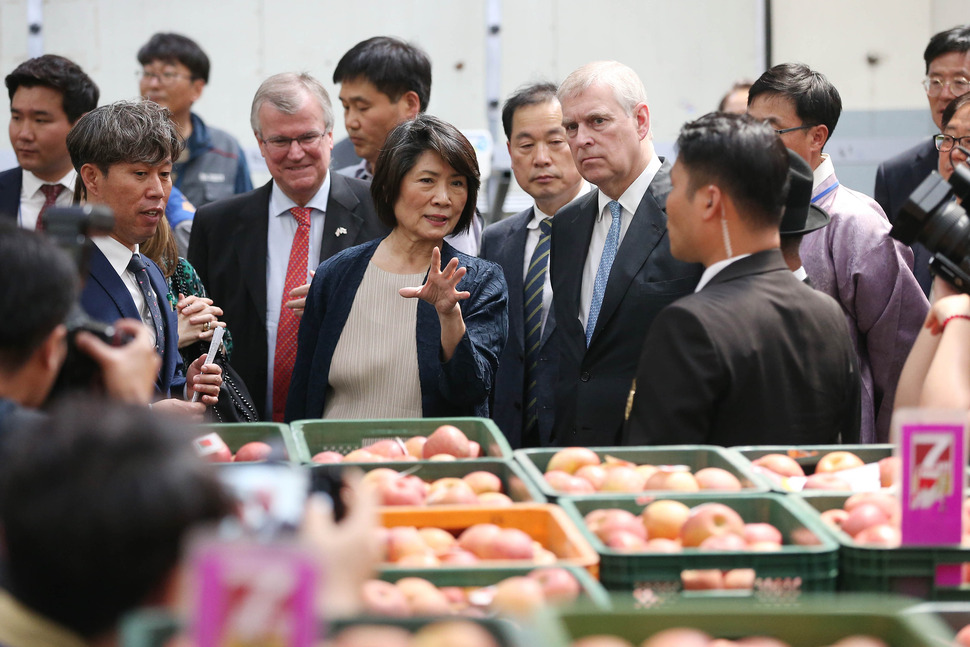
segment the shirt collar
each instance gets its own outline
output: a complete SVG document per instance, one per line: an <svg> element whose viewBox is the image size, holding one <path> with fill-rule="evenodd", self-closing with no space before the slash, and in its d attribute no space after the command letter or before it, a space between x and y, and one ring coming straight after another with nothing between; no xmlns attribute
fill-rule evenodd
<svg viewBox="0 0 970 647"><path fill-rule="evenodd" d="M824 182L835 174L834 166L829 155L823 152L821 156L822 162L813 170L813 195Z"/></svg>
<svg viewBox="0 0 970 647"><path fill-rule="evenodd" d="M642 173L624 192L617 200L623 209L634 215L656 173L660 170L662 163L659 157L654 155ZM602 220L607 206L612 199L599 190L598 201L599 211L596 220Z"/></svg>
<svg viewBox="0 0 970 647"><path fill-rule="evenodd" d="M132 251L120 242L109 236L91 237L94 243L104 255L113 269L120 276L126 271L133 255ZM136 245L134 253L139 253L140 246Z"/></svg>
<svg viewBox="0 0 970 647"><path fill-rule="evenodd" d="M750 255L751 254L743 254L716 262L706 268L703 273L694 291L698 292L704 287L719 273L731 264Z"/></svg>
<svg viewBox="0 0 970 647"><path fill-rule="evenodd" d="M43 180L39 178L30 171L24 170L22 182L23 189L26 195L31 196L40 190L43 185L52 183ZM69 172L53 184L64 186L68 192L73 192L77 173L72 167Z"/></svg>
<svg viewBox="0 0 970 647"><path fill-rule="evenodd" d="M793 271L793 275L800 281L804 281L808 277L807 272L804 267L805 266L800 266L799 268Z"/></svg>
<svg viewBox="0 0 970 647"><path fill-rule="evenodd" d="M537 229L541 220L552 217L556 214L547 214L541 211L538 206L534 204L533 211L533 216L527 224L527 229ZM568 204L574 202L582 196L589 192L590 188L589 183L584 180L581 185L578 193Z"/></svg>
<svg viewBox="0 0 970 647"><path fill-rule="evenodd" d="M299 206L279 188L274 181L269 202L270 213L278 217L288 214L290 209ZM331 186L331 172L328 171L326 175L323 183L318 191L313 197L304 207L317 210L325 214Z"/></svg>
<svg viewBox="0 0 970 647"><path fill-rule="evenodd" d="M85 647L86 643L79 635L39 614L22 604L6 591L0 590L0 643L22 647Z"/></svg>

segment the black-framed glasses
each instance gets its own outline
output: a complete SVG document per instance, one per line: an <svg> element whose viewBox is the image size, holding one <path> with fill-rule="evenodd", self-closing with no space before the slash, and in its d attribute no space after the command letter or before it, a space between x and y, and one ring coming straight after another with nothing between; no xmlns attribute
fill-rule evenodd
<svg viewBox="0 0 970 647"><path fill-rule="evenodd" d="M293 141L295 141L305 150L312 149L325 134L317 131L311 131L292 138L279 136L268 139L263 139L262 142L270 148L276 151L280 151L289 150Z"/></svg>
<svg viewBox="0 0 970 647"><path fill-rule="evenodd" d="M776 134L781 135L791 132L812 128L819 124L807 124L799 126L782 129L775 129Z"/></svg>
<svg viewBox="0 0 970 647"><path fill-rule="evenodd" d="M948 152L954 149L955 146L959 146L965 148L970 148L970 136L966 136L957 138L949 135L939 134L934 136L934 142L938 151L943 152Z"/></svg>
<svg viewBox="0 0 970 647"><path fill-rule="evenodd" d="M942 92L944 87L948 87L954 96L960 96L970 91L970 82L966 78L958 77L946 82L939 78L928 78L923 79L922 84L928 95L932 97L939 96Z"/></svg>
<svg viewBox="0 0 970 647"><path fill-rule="evenodd" d="M192 76L175 72L169 72L169 71L158 73L146 70L139 70L135 72L136 78L146 81L153 79L165 85L169 85L182 78L190 80L194 80Z"/></svg>

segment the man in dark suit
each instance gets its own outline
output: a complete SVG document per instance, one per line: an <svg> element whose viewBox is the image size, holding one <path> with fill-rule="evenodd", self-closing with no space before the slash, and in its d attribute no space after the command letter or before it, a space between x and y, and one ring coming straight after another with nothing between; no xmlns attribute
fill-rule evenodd
<svg viewBox="0 0 970 647"><path fill-rule="evenodd" d="M196 213L188 253L211 297L224 311L224 320L233 332L233 366L250 389L262 419L282 419L295 353L295 337L313 269L337 252L385 234L387 230L377 218L366 182L328 172L334 117L329 97L320 83L308 74L278 74L264 81L254 97L250 121L273 181L251 192L206 205Z"/></svg>
<svg viewBox="0 0 970 647"><path fill-rule="evenodd" d="M552 220L558 210L588 189L571 156L562 124L562 110L556 95L556 86L550 83L537 83L520 88L504 104L502 116L513 173L520 187L536 200L534 206L488 227L483 234L480 257L501 264L509 287L509 338L501 355L493 389L492 417L514 448L548 446L551 440L554 410L554 391L558 370L558 352L552 290L548 271L549 242Z"/></svg>
<svg viewBox="0 0 970 647"><path fill-rule="evenodd" d="M158 266L139 253L139 246L153 236L161 218L172 186L171 169L183 146L167 110L150 101L129 102L120 101L91 111L79 120L67 137L67 147L82 185L82 194L90 204L104 204L114 212L114 228L109 236L96 238L89 262L89 273L81 295L81 305L90 317L110 324L122 318L140 319L146 325L162 362L156 385L160 400L155 407L201 419L207 405L216 404L222 380L220 368L215 364L203 366L204 356L196 359L184 373L178 347L178 317L169 305L167 284ZM191 402L194 392L202 396L201 402Z"/></svg>
<svg viewBox="0 0 970 647"><path fill-rule="evenodd" d="M52 205L65 206L71 204L76 176L66 145L67 134L80 117L97 106L99 89L80 67L62 56L45 55L23 62L5 78L10 103L9 135L19 166L0 173L0 217L11 219L24 228L35 229L41 213Z"/></svg>
<svg viewBox="0 0 970 647"><path fill-rule="evenodd" d="M645 87L629 67L613 61L588 64L569 75L558 91L568 143L580 174L598 189L562 209L553 220L551 255L552 283L561 354L553 442L557 445L613 445L619 441L626 398L646 332L657 313L665 306L694 289L703 267L674 259L670 253L664 208L669 187L669 167L654 152Z"/></svg>
<svg viewBox="0 0 970 647"><path fill-rule="evenodd" d="M924 52L926 78L923 83L926 90L933 121L939 132L942 132L942 113L948 102L970 90L970 25L964 25L938 33L932 37ZM874 197L886 213L891 222L895 222L896 217L905 202L920 183L933 171L937 170L938 154L931 136L913 147L882 163L877 169ZM914 253L914 273L924 292L928 296L932 280L928 265L931 254L922 244L914 242L912 246Z"/></svg>
<svg viewBox="0 0 970 647"><path fill-rule="evenodd" d="M702 263L706 268L695 293L672 304L656 317L643 345L623 445L681 444L817 444L859 441L860 387L856 358L841 309L836 300L801 283L788 268L779 249L779 228L788 187L788 152L770 126L746 116L712 113L684 126L678 139L679 154L671 174L672 189L666 201L671 251L676 258ZM797 179L811 189L811 174Z"/></svg>

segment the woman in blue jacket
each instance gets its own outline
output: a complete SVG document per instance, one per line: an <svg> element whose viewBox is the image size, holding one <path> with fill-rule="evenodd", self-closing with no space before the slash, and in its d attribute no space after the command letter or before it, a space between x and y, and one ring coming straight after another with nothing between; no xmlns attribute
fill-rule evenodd
<svg viewBox="0 0 970 647"><path fill-rule="evenodd" d="M456 128L432 116L424 115L401 124L389 135L377 161L371 191L379 218L393 230L386 237L345 250L321 264L314 275L300 326L296 359L286 409L286 421L305 418L397 418L475 415L488 417L488 401L499 356L507 338L507 288L501 268L493 263L462 254L443 241L447 234L464 232L472 222L480 181L474 148Z"/></svg>

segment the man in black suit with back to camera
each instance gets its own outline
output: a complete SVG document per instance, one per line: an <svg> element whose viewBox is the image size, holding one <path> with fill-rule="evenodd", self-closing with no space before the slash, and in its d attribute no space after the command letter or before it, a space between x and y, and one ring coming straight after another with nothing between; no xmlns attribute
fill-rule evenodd
<svg viewBox="0 0 970 647"><path fill-rule="evenodd" d="M672 189L666 201L670 244L673 257L705 265L697 291L666 308L656 317L643 345L622 445L709 444L728 446L754 444L798 445L859 442L861 386L856 356L841 308L834 299L805 285L788 269L780 249L779 227L789 186L789 154L772 128L747 116L712 113L684 126L678 139L679 155L671 173ZM812 175L807 172L790 175L806 200L811 193Z"/></svg>
<svg viewBox="0 0 970 647"><path fill-rule="evenodd" d="M923 82L931 112L931 116L938 132L942 133L942 112L949 102L970 90L970 25L964 25L935 34L931 39L924 52L926 76ZM932 137L927 137L917 145L882 163L877 169L874 196L892 223L896 217L910 195L931 172L937 170L939 156ZM914 253L914 273L924 292L928 296L932 280L928 264L931 253L920 243L914 242L912 246Z"/></svg>
<svg viewBox="0 0 970 647"><path fill-rule="evenodd" d="M224 320L232 330L234 343L233 366L251 391L262 420L282 420L295 353L296 335L312 271L323 261L338 252L381 236L388 231L376 216L367 183L328 171L334 118L330 99L322 85L309 74L277 74L262 83L254 98L250 115L253 131L273 180L254 191L206 205L196 213L189 248L189 260L196 268L212 299L224 309Z"/></svg>
<svg viewBox="0 0 970 647"><path fill-rule="evenodd" d="M573 161L562 125L562 110L556 95L556 86L550 83L535 83L520 88L504 103L502 118L513 172L520 187L535 200L534 206L490 226L483 232L480 257L501 264L509 287L509 338L500 358L494 386L493 418L514 448L550 445L555 402L554 393L558 370L558 345L551 284L548 271L550 234L553 218L559 209L588 190Z"/></svg>
<svg viewBox="0 0 970 647"><path fill-rule="evenodd" d="M569 147L581 175L598 189L562 209L555 217L552 230L551 267L557 330L560 335L560 361L553 443L557 445L609 446L619 443L626 401L646 332L661 309L693 290L703 269L700 265L678 261L670 253L664 208L670 188L669 165L655 155L645 89L633 70L615 61L589 63L570 74L558 90Z"/></svg>

